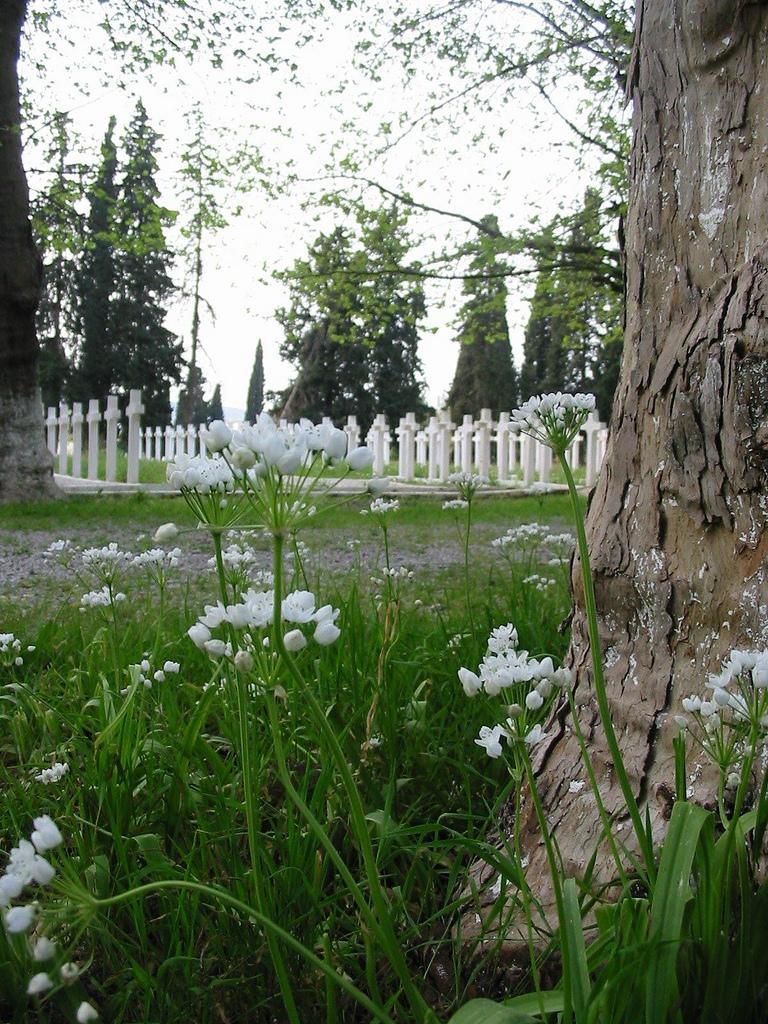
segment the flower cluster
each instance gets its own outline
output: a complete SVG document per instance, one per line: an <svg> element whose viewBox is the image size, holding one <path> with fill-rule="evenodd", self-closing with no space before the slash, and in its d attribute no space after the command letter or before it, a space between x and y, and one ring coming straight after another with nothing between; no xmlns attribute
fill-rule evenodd
<svg viewBox="0 0 768 1024"><path fill-rule="evenodd" d="M227 624L235 631L261 629L271 624L273 616L274 594L272 590L259 592L252 589L243 594L240 602L225 606L221 601L214 605L206 605L204 609L205 614L188 630L188 634L197 647L207 652L211 658L232 657L233 651L231 642L213 636L211 631ZM286 623L314 627L313 639L321 646L327 646L335 642L340 635L340 629L334 624L340 612L328 605L317 608L314 595L308 591L296 591L287 595L281 602L281 617ZM292 629L285 634L284 641L288 650L296 651L305 647L308 639L300 629ZM246 633L244 640L246 648L253 646L250 635Z"/></svg>
<svg viewBox="0 0 768 1024"><path fill-rule="evenodd" d="M69 765L65 762L56 762L49 768L44 768L40 773L35 776L35 780L40 782L46 785L58 783L69 771Z"/></svg>
<svg viewBox="0 0 768 1024"><path fill-rule="evenodd" d="M202 494L224 494L234 490L234 476L231 468L223 458L207 458L199 456L191 456L182 453L176 456L175 460L169 463L166 470L167 479L171 486L180 489L192 490ZM156 542L163 542L156 534Z"/></svg>
<svg viewBox="0 0 768 1024"><path fill-rule="evenodd" d="M0 665L21 667L23 664L23 658L21 655L21 643L14 633L0 633Z"/></svg>
<svg viewBox="0 0 768 1024"><path fill-rule="evenodd" d="M518 425L523 432L531 435L561 454L570 446L591 412L595 409L595 396L582 394L571 395L558 392L533 397L526 401L521 408L512 413L511 422Z"/></svg>
<svg viewBox="0 0 768 1024"><path fill-rule="evenodd" d="M467 696L473 697L481 691L492 697L504 693L505 699L511 701L507 707L507 719L503 725L484 726L475 742L494 758L502 754L501 738L511 741L521 739L531 745L544 739L547 735L538 721L547 702L557 689L570 686L571 680L570 672L566 668L555 669L552 659L548 657L539 660L531 657L527 651L518 649L518 633L511 623L494 629L488 637L487 652L476 673L464 667L458 669L458 677Z"/></svg>
<svg viewBox="0 0 768 1024"><path fill-rule="evenodd" d="M469 506L469 501L462 498L458 499L445 500L442 505L443 510L454 511L459 511L467 509Z"/></svg>
<svg viewBox="0 0 768 1024"><path fill-rule="evenodd" d="M768 650L757 651L733 650L720 672L709 676L705 687L712 691L709 699L692 694L681 701L685 716L675 716L680 728L689 730L692 736L726 775L726 784L731 787L738 785L739 773L732 770L742 762L747 751L748 737L763 738L768 734Z"/></svg>
<svg viewBox="0 0 768 1024"><path fill-rule="evenodd" d="M400 507L400 502L396 499L389 500L379 497L371 502L369 509L363 509L360 514L364 516L372 515L381 519L389 514L389 513L399 511Z"/></svg>
<svg viewBox="0 0 768 1024"><path fill-rule="evenodd" d="M84 549L81 554L82 566L99 582L105 586L112 587L120 575L132 562L134 556L129 552L119 549L117 543L112 542L106 546L99 548L95 547Z"/></svg>
<svg viewBox="0 0 768 1024"><path fill-rule="evenodd" d="M136 681L147 689L151 689L154 683L164 683L168 675L178 675L180 671L180 663L168 660L164 662L162 668L153 671L151 664L147 657L144 657L140 663L128 666L128 671L132 681ZM127 688L121 692L128 693Z"/></svg>
<svg viewBox="0 0 768 1024"><path fill-rule="evenodd" d="M122 592L113 592L109 585L105 584L100 590L87 592L80 598L80 610L85 611L90 608L106 608L122 602L126 600L126 595Z"/></svg>
<svg viewBox="0 0 768 1024"><path fill-rule="evenodd" d="M44 886L50 883L55 874L55 868L41 855L64 842L59 829L47 814L34 819L34 827L29 840L23 839L11 850L4 874L0 878L0 906L9 908L3 917L6 931L11 934L27 932L32 925L35 915L34 904L9 907L12 902L20 897L24 889L33 884Z"/></svg>
<svg viewBox="0 0 768 1024"><path fill-rule="evenodd" d="M555 586L558 582L553 578L534 573L523 578L523 583L536 589L541 592L545 592Z"/></svg>
<svg viewBox="0 0 768 1024"><path fill-rule="evenodd" d="M479 475L463 471L450 474L448 478L448 482L455 486L459 493L460 499L467 503L471 502L474 495L479 488L489 482L487 478ZM446 503L443 507L451 507L450 503Z"/></svg>

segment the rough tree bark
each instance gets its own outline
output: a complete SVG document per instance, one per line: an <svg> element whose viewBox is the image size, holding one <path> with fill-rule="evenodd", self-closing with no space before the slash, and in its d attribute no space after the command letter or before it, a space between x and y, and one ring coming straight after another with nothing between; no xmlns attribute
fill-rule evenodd
<svg viewBox="0 0 768 1024"><path fill-rule="evenodd" d="M704 681L733 647L768 647L768 530L768 115L768 3L743 0L642 0L638 3L635 51L629 88L633 106L631 188L627 227L627 315L624 357L605 462L590 504L587 527L594 572L608 690L616 730L634 789L650 814L656 839L663 837L674 790L673 735L681 697L702 691ZM586 781L574 735L563 715L538 753L539 787L568 875L582 875L601 833L598 814L587 783L577 795L568 791L572 780ZM576 673L576 699L608 811L624 806L599 722L592 685L579 565L572 573L576 603L569 660ZM547 864L530 806L522 823L529 882L548 908L553 906ZM713 793L694 756L689 762L692 797L708 803ZM629 841L630 822L619 818L619 837ZM611 874L603 849L604 878Z"/></svg>
<svg viewBox="0 0 768 1024"><path fill-rule="evenodd" d="M26 0L3 0L0 4L0 500L46 496L56 493L52 475L52 461L44 442L38 374L38 346L35 328L35 312L40 298L41 263L33 242L29 217L29 196L22 158L19 88L17 69L21 32L26 11Z"/></svg>

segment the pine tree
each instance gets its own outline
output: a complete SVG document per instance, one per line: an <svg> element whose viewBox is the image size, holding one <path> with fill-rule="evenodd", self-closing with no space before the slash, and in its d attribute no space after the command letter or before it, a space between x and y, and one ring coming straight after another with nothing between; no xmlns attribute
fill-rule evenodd
<svg viewBox="0 0 768 1024"><path fill-rule="evenodd" d="M40 347L40 384L44 406L52 406L68 396L72 381L77 295L78 258L83 246L83 222L76 205L82 196L82 168L71 160L71 121L66 114L59 112L52 116L53 135L45 156L51 172L49 185L31 202L31 220L36 243L43 259L43 290L37 312L36 324Z"/></svg>
<svg viewBox="0 0 768 1024"><path fill-rule="evenodd" d="M265 385L263 358L263 349L262 342L258 341L248 389L245 417L247 422L253 423L262 411L264 403L264 383Z"/></svg>
<svg viewBox="0 0 768 1024"><path fill-rule="evenodd" d="M457 341L461 344L456 370L447 400L453 419L458 422L464 414L478 415L482 408L490 408L494 415L517 406L518 384L510 344L506 312L507 289L501 266L498 237L482 234L471 248L470 277L465 279L463 290L466 298L459 312ZM498 233L496 217L484 218Z"/></svg>
<svg viewBox="0 0 768 1024"><path fill-rule="evenodd" d="M159 204L159 190L155 180L157 165L155 154L160 136L149 125L145 107L140 101L124 138L125 164L120 187L116 221L120 243L118 254L118 292L114 307L115 321L114 334L120 359L119 384L124 391L141 387L147 422L159 424L170 420L169 385L180 382L183 363L182 346L164 325L166 313L165 304L175 290L170 275L171 255L166 245L165 228L173 222L173 214Z"/></svg>
<svg viewBox="0 0 768 1024"><path fill-rule="evenodd" d="M118 354L113 299L117 286L118 271L115 249L117 235L115 223L117 196L116 176L118 163L114 135L116 119L111 116L101 149L101 162L95 179L88 193L89 211L86 227L86 239L79 273L76 281L78 312L79 355L76 374L75 396L85 401L91 398L103 399L118 382L121 369L121 361Z"/></svg>
<svg viewBox="0 0 768 1024"><path fill-rule="evenodd" d="M208 422L216 420L223 420L224 416L223 411L221 393L221 388L220 384L216 384L212 397L207 406L207 413L206 418Z"/></svg>

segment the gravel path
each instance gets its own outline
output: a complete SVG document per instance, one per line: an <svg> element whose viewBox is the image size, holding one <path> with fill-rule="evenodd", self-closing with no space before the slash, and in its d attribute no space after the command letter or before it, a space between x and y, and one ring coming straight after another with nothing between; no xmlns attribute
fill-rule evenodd
<svg viewBox="0 0 768 1024"><path fill-rule="evenodd" d="M54 559L45 557L44 553L50 544L62 537L61 530L0 530L0 598L29 597L41 589L47 590L58 581L72 582L72 574ZM391 563L423 571L435 572L463 563L463 554L453 527L435 527L422 537L414 529L393 524L391 530ZM302 534L309 551L308 570L341 574L359 561L366 571L374 572L381 563L381 550L378 535L367 531L358 551L348 546L348 535L339 530L316 528ZM114 540L121 549L137 552L152 546L151 534L123 527L95 529L90 528L80 530L69 528L65 535L76 547L102 546ZM202 532L183 534L178 543L182 550L182 574L197 578L209 572L208 561L212 555L210 539ZM473 528L473 561L492 558L490 540L504 532L498 525L478 523ZM252 542L259 554L258 568L268 568L272 561L266 538L257 538Z"/></svg>

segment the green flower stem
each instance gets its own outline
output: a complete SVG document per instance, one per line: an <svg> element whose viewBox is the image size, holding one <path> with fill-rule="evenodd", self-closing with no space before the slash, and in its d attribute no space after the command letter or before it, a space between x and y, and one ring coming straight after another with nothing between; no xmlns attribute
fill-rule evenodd
<svg viewBox="0 0 768 1024"><path fill-rule="evenodd" d="M561 930L566 919L561 880L561 866L558 861L546 818L537 788L535 775L527 748L523 745L522 758L532 800L544 843L554 892L558 920ZM570 983L571 975L566 943L561 941L560 946L563 963L563 985L564 1001L563 1024L569 1024L571 1019L572 1005L571 987Z"/></svg>
<svg viewBox="0 0 768 1024"><path fill-rule="evenodd" d="M628 881L622 859L619 854L608 813L603 802L592 764L578 717L578 713L572 690L568 690L568 697L569 708L574 731L587 772L592 792L594 796L606 839L610 847L622 884L626 886Z"/></svg>
<svg viewBox="0 0 768 1024"><path fill-rule="evenodd" d="M180 889L198 893L231 907L260 925L273 940L281 942L293 949L358 1002L381 1024L395 1024L391 1017L343 975L335 971L332 966L296 939L288 932L262 913L223 890L188 880L163 880L145 884L111 897L97 899L83 892L83 898L87 897L88 903L95 910L104 909L164 890Z"/></svg>
<svg viewBox="0 0 768 1024"><path fill-rule="evenodd" d="M414 985L392 923L389 905L382 887L360 796L349 766L333 729L312 690L306 683L293 658L285 647L282 631L281 595L282 591L282 564L284 536L277 532L273 537L274 610L274 645L281 659L312 715L329 749L337 768L349 802L351 824L365 867L370 892L384 949L401 984L416 1021L437 1024L437 1018Z"/></svg>
<svg viewBox="0 0 768 1024"><path fill-rule="evenodd" d="M645 830L637 802L628 777L612 722L604 677L597 621L597 609L583 517L573 476L563 451L558 449L557 454L568 486L575 522L584 590L584 596L595 690L601 722L605 733L613 764L649 877L653 879L655 872L652 838Z"/></svg>
<svg viewBox="0 0 768 1024"><path fill-rule="evenodd" d="M473 612L471 593L469 566L469 554L472 518L472 496L468 496L467 513L466 530L464 538L464 572L466 599L469 622L473 640L476 634Z"/></svg>
<svg viewBox="0 0 768 1024"><path fill-rule="evenodd" d="M249 700L245 681L241 673L235 670L236 697L237 701L240 757L242 767L245 811L253 892L257 908L263 913L267 906L262 884L260 865L260 844L256 809L258 804L254 783L249 730ZM277 977L287 1014L291 1024L300 1024L299 1018L287 969L279 944L274 934L267 932L266 939ZM223 561L221 533L215 530L212 534L222 602L227 605L228 597ZM236 640L234 630L230 630L231 640Z"/></svg>

